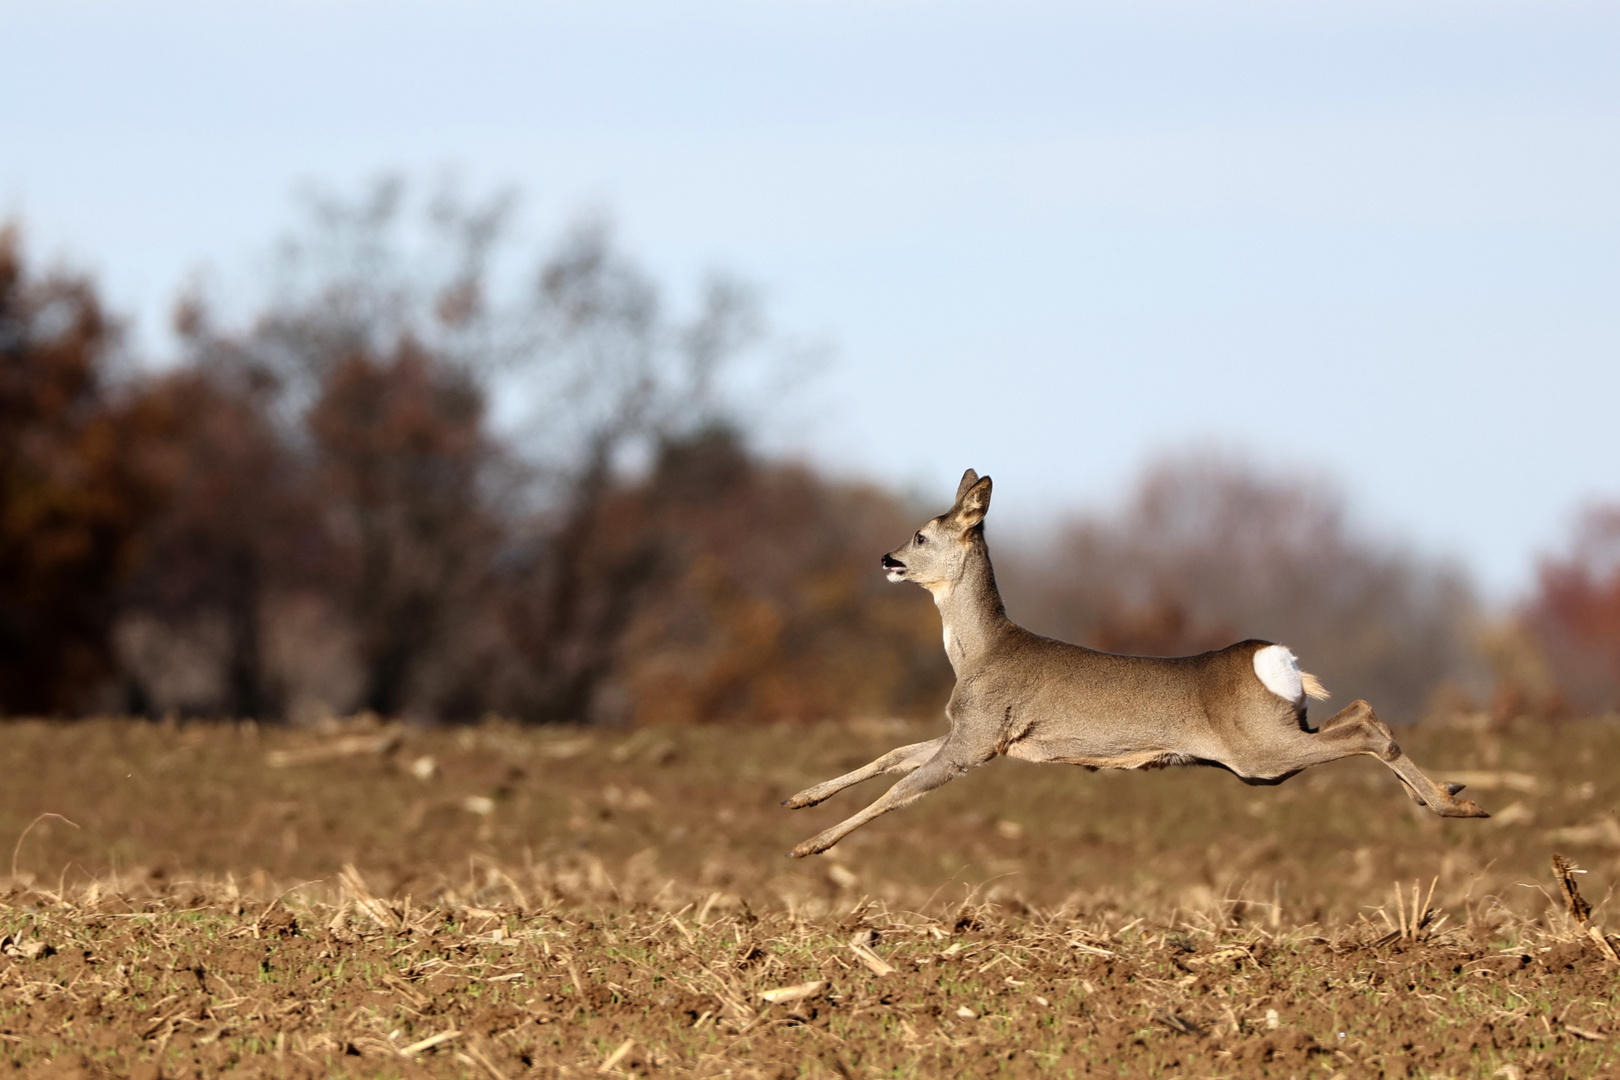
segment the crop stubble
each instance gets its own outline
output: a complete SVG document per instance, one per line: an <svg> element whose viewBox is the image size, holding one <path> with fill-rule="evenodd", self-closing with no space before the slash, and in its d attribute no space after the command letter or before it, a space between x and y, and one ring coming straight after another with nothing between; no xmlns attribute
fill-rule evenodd
<svg viewBox="0 0 1620 1080"><path fill-rule="evenodd" d="M1620 849L1613 813L1620 739L1612 722L1504 731L1436 729L1402 737L1438 774L1467 773L1497 819L1443 822L1411 809L1375 762L1342 762L1273 789L1251 789L1212 771L1111 775L999 762L854 835L833 859L788 862L786 848L879 790L875 784L810 812L780 811L779 798L914 734L899 724L644 732L417 731L360 721L312 731L98 722L0 727L10 777L0 798L0 834L17 844L0 925L0 1068L30 1075L739 1075L1495 1076L1597 1076L1616 1065L1617 940L1600 931ZM1574 917L1548 858L1558 849L1591 871L1573 881L1595 908L1584 924Z"/></svg>

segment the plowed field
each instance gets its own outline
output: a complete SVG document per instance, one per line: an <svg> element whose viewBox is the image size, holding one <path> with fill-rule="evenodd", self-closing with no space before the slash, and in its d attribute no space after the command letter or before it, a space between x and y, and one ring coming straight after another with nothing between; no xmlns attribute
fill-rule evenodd
<svg viewBox="0 0 1620 1080"><path fill-rule="evenodd" d="M40 1076L720 1076L1563 1077L1620 1076L1620 939L1603 933L1620 867L1620 724L1599 721L1504 731L1457 727L1403 733L1405 749L1437 778L1464 781L1495 818L1442 821L1407 803L1392 775L1370 758L1331 764L1275 788L1251 788L1211 769L1112 774L998 761L855 833L828 857L792 862L786 850L881 792L879 780L804 812L780 809L781 798L928 732L896 723L615 733L508 728L424 731L360 721L316 730L98 722L0 725L0 839L13 848L0 909L0 1070ZM1587 871L1573 878L1595 910L1577 919L1549 863L1557 851Z"/></svg>

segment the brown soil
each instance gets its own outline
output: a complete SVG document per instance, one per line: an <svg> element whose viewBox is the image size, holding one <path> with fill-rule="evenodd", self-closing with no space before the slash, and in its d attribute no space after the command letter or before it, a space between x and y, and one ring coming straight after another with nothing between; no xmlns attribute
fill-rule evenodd
<svg viewBox="0 0 1620 1080"><path fill-rule="evenodd" d="M1438 778L1465 772L1491 821L1441 821L1409 805L1375 761L1339 762L1271 790L1208 770L1112 775L998 762L855 834L829 858L792 862L781 853L882 790L874 783L808 812L780 810L779 799L921 733L897 724L642 732L413 731L359 723L303 732L105 722L0 726L0 834L17 845L0 918L0 1072L58 1076L972 1075L1590 1077L1620 1067L1620 939L1594 935L1567 915L1547 858L1557 849L1591 871L1579 879L1601 925L1620 869L1620 727L1598 722L1512 732L1420 731L1401 741Z"/></svg>

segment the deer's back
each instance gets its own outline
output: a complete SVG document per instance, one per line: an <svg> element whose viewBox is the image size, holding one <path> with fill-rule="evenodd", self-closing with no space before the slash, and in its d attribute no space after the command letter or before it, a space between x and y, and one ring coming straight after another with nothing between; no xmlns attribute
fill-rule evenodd
<svg viewBox="0 0 1620 1080"><path fill-rule="evenodd" d="M1166 658L1109 654L1020 631L1007 650L976 672L963 673L973 713L1000 723L1004 749L1010 756L1109 767L1133 767L1218 758L1260 726L1297 724L1297 707L1267 690L1254 673L1253 655L1270 643L1252 640L1193 656Z"/></svg>

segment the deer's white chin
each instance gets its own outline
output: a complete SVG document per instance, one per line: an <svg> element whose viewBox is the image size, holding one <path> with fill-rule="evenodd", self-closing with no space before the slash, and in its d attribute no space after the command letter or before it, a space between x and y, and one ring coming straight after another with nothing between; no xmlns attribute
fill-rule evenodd
<svg viewBox="0 0 1620 1080"><path fill-rule="evenodd" d="M904 568L889 569L886 573L887 580L891 582L898 583L906 580Z"/></svg>

